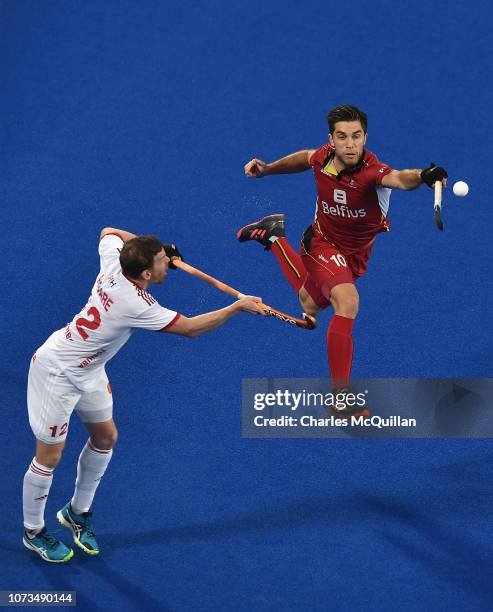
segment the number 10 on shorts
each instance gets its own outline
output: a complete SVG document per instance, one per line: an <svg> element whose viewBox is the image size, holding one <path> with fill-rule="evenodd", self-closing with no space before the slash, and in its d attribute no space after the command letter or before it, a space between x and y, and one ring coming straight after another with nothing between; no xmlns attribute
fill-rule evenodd
<svg viewBox="0 0 493 612"><path fill-rule="evenodd" d="M331 256L330 259L331 260L339 267L347 267L347 263L343 255L339 253L338 253Z"/></svg>

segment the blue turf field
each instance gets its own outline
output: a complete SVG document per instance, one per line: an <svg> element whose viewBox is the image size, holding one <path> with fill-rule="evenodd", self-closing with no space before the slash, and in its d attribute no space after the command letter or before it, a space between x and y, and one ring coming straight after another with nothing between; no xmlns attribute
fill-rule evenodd
<svg viewBox="0 0 493 612"><path fill-rule="evenodd" d="M434 228L431 190L393 194L390 212L393 231L378 238L368 275L360 281L361 309L355 328L355 377L491 377L491 185L490 164L492 75L491 4L484 0L417 3L361 0L339 7L321 2L270 2L46 1L11 0L0 3L0 192L3 214L2 369L4 396L2 432L0 589L76 590L80 610L395 610L487 610L493 608L491 523L492 457L491 441L249 440L240 438L241 380L245 377L320 377L326 374L325 330L329 314L311 334L242 314L216 332L194 340L142 332L135 335L108 368L121 438L94 504L96 528L104 554L98 559L76 557L69 565L50 567L21 545L21 480L34 451L24 402L30 354L55 329L63 326L84 303L98 270L97 242L100 228L108 225L176 241L191 263L290 312L298 313L297 301L272 258L257 245L236 243L236 228L269 212L285 212L293 244L311 220L315 197L311 174L247 181L241 167L254 155L269 161L300 148L317 147L326 139L325 112L339 103L356 103L369 113L369 149L395 168L424 167L432 160L447 167L451 181L468 180L471 195L461 200L446 191L443 235ZM190 315L228 304L226 296L177 271L153 293L161 303ZM57 469L47 508L47 525L61 536L53 514L72 494L76 460L86 436L75 416L63 460Z"/></svg>

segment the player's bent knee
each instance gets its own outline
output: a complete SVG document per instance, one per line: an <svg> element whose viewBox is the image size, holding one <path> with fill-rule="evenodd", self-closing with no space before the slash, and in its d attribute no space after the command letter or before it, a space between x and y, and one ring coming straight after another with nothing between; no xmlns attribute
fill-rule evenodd
<svg viewBox="0 0 493 612"><path fill-rule="evenodd" d="M55 455L56 454L50 455L36 456L36 461L40 464L48 468L56 468L60 462L62 453Z"/></svg>
<svg viewBox="0 0 493 612"><path fill-rule="evenodd" d="M334 308L335 314L349 318L356 318L359 310L359 295L353 284L342 284L333 288L330 296L331 302Z"/></svg>
<svg viewBox="0 0 493 612"><path fill-rule="evenodd" d="M356 318L359 310L359 299L357 295L355 296L345 296L341 299L333 299L332 301L334 308L335 314L349 318Z"/></svg>
<svg viewBox="0 0 493 612"><path fill-rule="evenodd" d="M91 443L97 448L101 450L111 450L115 445L118 438L118 433L116 429L115 430L99 435L91 435Z"/></svg>
<svg viewBox="0 0 493 612"><path fill-rule="evenodd" d="M40 464L44 466L49 468L53 468L57 467L61 459L63 451L63 446L61 447L58 445L52 445L44 444L41 448L39 444L38 444L36 452L36 461Z"/></svg>
<svg viewBox="0 0 493 612"><path fill-rule="evenodd" d="M350 297L343 301L341 307L342 315L351 318L356 318L359 310L359 300L357 296L355 297Z"/></svg>
<svg viewBox="0 0 493 612"><path fill-rule="evenodd" d="M306 314L313 316L316 316L322 309L313 299L309 294L303 286L298 295L301 306Z"/></svg>
<svg viewBox="0 0 493 612"><path fill-rule="evenodd" d="M354 319L356 318L358 313L358 309L356 306L347 304L349 305L344 305L341 307L337 309L335 309L335 314L347 318Z"/></svg>
<svg viewBox="0 0 493 612"><path fill-rule="evenodd" d="M116 426L112 418L107 421L99 423L94 423L86 422L85 425L90 437L91 444L96 448L102 450L111 450L117 441L118 433Z"/></svg>
<svg viewBox="0 0 493 612"><path fill-rule="evenodd" d="M312 316L316 316L321 310L321 308L309 297L308 299L304 300L300 298L300 304L302 308L305 313Z"/></svg>

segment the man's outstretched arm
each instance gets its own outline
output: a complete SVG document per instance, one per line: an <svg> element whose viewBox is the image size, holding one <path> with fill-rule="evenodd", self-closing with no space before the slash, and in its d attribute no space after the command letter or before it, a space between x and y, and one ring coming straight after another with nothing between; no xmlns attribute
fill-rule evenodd
<svg viewBox="0 0 493 612"><path fill-rule="evenodd" d="M423 183L420 176L421 170L417 169L411 170L394 170L382 178L381 185L392 189L407 190L412 190L420 187Z"/></svg>
<svg viewBox="0 0 493 612"><path fill-rule="evenodd" d="M447 172L444 168L431 164L429 167L422 170L418 169L406 170L393 170L382 178L381 185L392 189L411 190L418 188L423 184L427 184L431 188L436 181L441 181L445 188L448 176Z"/></svg>
<svg viewBox="0 0 493 612"><path fill-rule="evenodd" d="M302 150L291 154L271 163L266 163L259 159L255 158L248 162L244 167L246 176L256 178L261 178L267 175L272 174L297 173L310 169L310 158L316 150Z"/></svg>
<svg viewBox="0 0 493 612"><path fill-rule="evenodd" d="M225 323L228 319L242 311L266 316L266 312L258 304L262 298L251 296L245 296L232 304L224 308L195 316L189 318L182 315L171 325L162 330L163 332L176 334L191 337L197 336L215 329Z"/></svg>

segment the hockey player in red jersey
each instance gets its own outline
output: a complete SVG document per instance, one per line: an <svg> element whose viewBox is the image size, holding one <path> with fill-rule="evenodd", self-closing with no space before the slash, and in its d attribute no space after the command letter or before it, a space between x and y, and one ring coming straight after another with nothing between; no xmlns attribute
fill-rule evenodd
<svg viewBox="0 0 493 612"><path fill-rule="evenodd" d="M330 305L335 309L327 331L327 352L333 390L343 390L349 388L353 349L352 327L358 312L359 296L354 282L366 272L369 257L378 233L389 230L388 213L391 189L414 190L424 183L432 187L437 180L446 185L447 171L432 164L424 170L396 170L378 160L373 153L365 149L367 137L367 114L352 105L342 105L328 112L329 142L316 149L301 150L268 164L255 157L244 166L247 177L260 178L272 174L296 173L313 168L317 192L315 219L302 236L300 254L289 244L285 236L284 214L270 215L239 230L237 236L240 241L257 240L275 255L287 280L297 293L304 311L313 316ZM347 407L340 410L351 414L351 409Z"/></svg>

